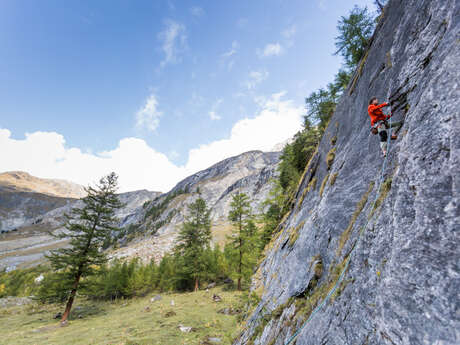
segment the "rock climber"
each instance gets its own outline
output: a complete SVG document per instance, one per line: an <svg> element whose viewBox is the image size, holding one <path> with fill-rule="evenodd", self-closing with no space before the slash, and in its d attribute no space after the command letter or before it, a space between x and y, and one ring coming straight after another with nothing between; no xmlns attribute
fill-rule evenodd
<svg viewBox="0 0 460 345"><path fill-rule="evenodd" d="M392 115L385 115L382 110L383 107L389 106L389 103L378 104L378 100L377 97L372 97L369 102L368 111L371 121L371 130L373 134L379 134L380 140L380 146L382 150L383 156L386 157L387 151L387 143L388 135L387 130L390 129L390 126L387 121ZM397 135L403 124L403 120L398 122L394 122L391 124L391 128L395 128L396 126L396 130L392 133L391 137L392 141L397 139Z"/></svg>

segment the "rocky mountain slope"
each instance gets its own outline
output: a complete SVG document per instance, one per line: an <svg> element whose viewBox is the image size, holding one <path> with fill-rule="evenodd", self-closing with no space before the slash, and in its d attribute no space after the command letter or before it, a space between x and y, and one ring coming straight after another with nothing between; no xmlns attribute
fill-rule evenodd
<svg viewBox="0 0 460 345"><path fill-rule="evenodd" d="M10 172L0 173L0 186L3 190L7 190L15 192L32 192L49 195L57 197L79 199L86 195L83 186L65 180L55 179L44 179L36 177L22 171L14 171Z"/></svg>
<svg viewBox="0 0 460 345"><path fill-rule="evenodd" d="M118 237L116 248L111 255L115 257L127 258L138 257L146 261L152 258L158 259L173 248L176 234L187 212L187 205L194 201L200 194L212 209L213 226L212 230L215 243L223 243L230 232L230 227L227 220L230 202L233 194L239 191L247 193L251 198L254 211L259 213L262 203L266 198L270 189L270 179L275 176L280 153L265 153L258 151L252 151L220 162L181 181L168 193L151 192L144 190L119 194L120 200L126 205L115 214L120 220L120 227L124 229ZM47 234L47 230L62 231L63 215L73 207L81 207L81 201L74 199L60 198L33 192L10 192L9 197L19 201L10 204L5 202L0 192L0 210L8 208L6 213L10 220L15 213L22 214L15 219L14 230L0 236L0 269L5 267L12 268L32 265L41 261L46 251L64 246L67 242L62 240L58 241ZM29 212L31 203L44 199L48 202L41 204L41 209Z"/></svg>
<svg viewBox="0 0 460 345"><path fill-rule="evenodd" d="M5 211L6 219L10 222L14 220L14 228L5 228L0 236L0 269L4 268L11 269L33 265L41 261L45 252L66 245L67 240L57 240L46 232L51 231L63 231L64 214L69 212L72 207L82 207L82 202L77 199L62 198L34 192L14 192L13 189L4 194L0 191L0 210ZM144 203L154 199L162 193L143 190L119 194L120 200L126 205L115 214L123 224L132 213L142 208Z"/></svg>
<svg viewBox="0 0 460 345"><path fill-rule="evenodd" d="M85 193L82 186L62 180L42 179L32 176L25 172L17 171L13 172L0 173L0 231L4 232L16 229L28 223L52 210L69 204L82 197Z"/></svg>
<svg viewBox="0 0 460 345"><path fill-rule="evenodd" d="M275 345L287 344L296 331L298 335L291 345L372 344L458 344L460 340L459 296L460 286L460 252L459 248L460 124L459 120L460 96L459 82L460 78L460 2L452 0L390 0L379 22L369 48L339 104L315 155L306 168L291 211L279 227L254 278L252 290L261 300L248 318L245 330L234 345L270 344ZM390 99L395 120L406 119L399 138L391 144L391 151L386 162L382 158L377 137L370 134L367 103L372 95L382 100ZM381 169L385 182L380 186Z"/></svg>
<svg viewBox="0 0 460 345"><path fill-rule="evenodd" d="M271 187L270 180L275 176L280 154L279 152L270 152L252 151L222 161L181 181L169 192L162 195L151 202L143 208L127 217L123 224L127 230L128 235L120 241L122 247L116 251L115 256L120 257L138 257L145 260L158 259L173 248L178 229L182 223L187 212L187 206L195 200L200 195L211 209L213 241L222 245L231 229L227 219L232 197L237 192L245 193L251 198L253 211L259 213ZM127 239L135 238L127 245Z"/></svg>

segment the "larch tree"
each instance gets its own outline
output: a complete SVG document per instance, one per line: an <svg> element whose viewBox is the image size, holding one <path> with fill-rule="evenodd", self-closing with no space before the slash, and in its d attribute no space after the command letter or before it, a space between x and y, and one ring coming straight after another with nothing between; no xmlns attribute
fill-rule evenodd
<svg viewBox="0 0 460 345"><path fill-rule="evenodd" d="M182 269L185 275L193 279L194 287L194 292L198 291L200 279L206 270L206 264L203 253L210 246L211 236L211 227L210 212L204 199L199 197L196 201L189 205L188 209L189 213L179 232L175 249L175 254L182 257L183 261Z"/></svg>
<svg viewBox="0 0 460 345"><path fill-rule="evenodd" d="M348 17L341 17L337 26L339 34L336 38L336 44L337 50L334 54L341 54L344 58L348 68L353 69L357 66L364 54L375 27L375 21L374 19L366 7L362 8L355 6Z"/></svg>
<svg viewBox="0 0 460 345"><path fill-rule="evenodd" d="M52 251L46 256L49 260L53 269L60 272L64 281L63 286L70 286L65 309L61 320L62 324L67 321L82 278L96 273L99 266L107 262L108 258L102 249L105 239L115 231L120 230L116 227L117 221L114 211L123 206L116 195L118 176L113 172L101 179L95 186L86 188L87 195L82 200L84 206L73 208L69 214L65 214L65 231L54 236L63 239L70 239L69 246Z"/></svg>
<svg viewBox="0 0 460 345"><path fill-rule="evenodd" d="M249 197L243 193L238 193L233 196L231 204L231 209L228 217L234 227L232 235L229 239L230 241L229 245L236 251L237 255L236 265L237 285L238 290L242 290L242 279L244 276L244 271L251 266L252 258L254 257L255 243L255 237L257 229L254 223Z"/></svg>

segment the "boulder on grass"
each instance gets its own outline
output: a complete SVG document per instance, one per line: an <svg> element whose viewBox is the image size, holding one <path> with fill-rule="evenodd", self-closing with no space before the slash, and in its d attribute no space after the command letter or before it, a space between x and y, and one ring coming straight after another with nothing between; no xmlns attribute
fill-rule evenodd
<svg viewBox="0 0 460 345"><path fill-rule="evenodd" d="M160 295L156 295L150 299L150 302L153 302L158 301L162 299L162 296Z"/></svg>
<svg viewBox="0 0 460 345"><path fill-rule="evenodd" d="M169 311L163 316L166 317L171 317L176 315L177 314L173 311Z"/></svg>
<svg viewBox="0 0 460 345"><path fill-rule="evenodd" d="M211 289L217 286L216 285L216 284L217 283L213 282L207 285L207 289Z"/></svg>

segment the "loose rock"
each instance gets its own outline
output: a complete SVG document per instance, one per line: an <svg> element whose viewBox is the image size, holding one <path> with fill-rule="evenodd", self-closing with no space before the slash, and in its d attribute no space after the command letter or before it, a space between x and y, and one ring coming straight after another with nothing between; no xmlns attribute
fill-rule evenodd
<svg viewBox="0 0 460 345"><path fill-rule="evenodd" d="M163 316L167 318L170 317L174 316L177 314L173 311L169 311Z"/></svg>
<svg viewBox="0 0 460 345"><path fill-rule="evenodd" d="M188 327L181 325L179 325L178 328L179 328L181 332L188 333L192 331L192 327Z"/></svg>
<svg viewBox="0 0 460 345"><path fill-rule="evenodd" d="M150 302L153 302L158 301L162 299L162 296L160 295L156 295L150 299Z"/></svg>
<svg viewBox="0 0 460 345"><path fill-rule="evenodd" d="M213 283L208 284L207 289L211 289L215 287L216 287L216 283L215 282L211 282Z"/></svg>

